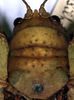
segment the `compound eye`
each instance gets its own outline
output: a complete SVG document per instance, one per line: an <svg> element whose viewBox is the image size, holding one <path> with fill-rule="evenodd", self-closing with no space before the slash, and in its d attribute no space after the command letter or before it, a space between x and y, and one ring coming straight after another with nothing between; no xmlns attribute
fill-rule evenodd
<svg viewBox="0 0 74 100"><path fill-rule="evenodd" d="M58 16L54 15L52 16L51 17L54 22L60 23L60 18Z"/></svg>
<svg viewBox="0 0 74 100"><path fill-rule="evenodd" d="M14 21L14 26L16 26L22 22L24 20L21 18L16 18Z"/></svg>

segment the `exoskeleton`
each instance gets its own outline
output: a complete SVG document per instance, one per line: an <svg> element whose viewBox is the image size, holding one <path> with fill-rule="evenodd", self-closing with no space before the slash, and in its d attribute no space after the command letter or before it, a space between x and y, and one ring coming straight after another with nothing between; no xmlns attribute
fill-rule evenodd
<svg viewBox="0 0 74 100"><path fill-rule="evenodd" d="M74 49L74 41L73 43L74 38L70 43L70 45L69 45L67 40L66 40L64 35L65 33L65 31L62 25L61 24L60 20L57 15L56 17L55 15L51 16L50 15L44 8L44 6L47 0L46 0L42 3L40 7L39 12L36 10L34 10L34 14L32 10L25 0L22 1L26 4L27 9L27 13L26 13L24 18L19 18L15 19L14 24L15 28L14 26L13 36L9 44L9 52L8 51L8 47L7 42L1 42L0 43L1 44L0 48L0 54L5 58L3 61L1 57L0 68L0 72L5 74L1 75L3 74L0 75L1 77L0 81L4 83L1 84L1 93L5 95L5 100L11 100L38 99L51 99L56 95L55 97L59 100L63 100L63 95L65 95L65 87L67 90L67 99L72 100L74 100L74 88L73 90L74 82L74 66L73 68L74 62L74 58L73 56L74 52L73 47ZM6 85L6 78L7 80L7 86L4 90L4 93L2 90ZM6 41L6 39L2 37L1 38L2 40L2 38ZM6 66L7 64L8 66L8 67ZM0 100L4 100L2 99L0 99ZM7 63L8 61L8 65Z"/></svg>

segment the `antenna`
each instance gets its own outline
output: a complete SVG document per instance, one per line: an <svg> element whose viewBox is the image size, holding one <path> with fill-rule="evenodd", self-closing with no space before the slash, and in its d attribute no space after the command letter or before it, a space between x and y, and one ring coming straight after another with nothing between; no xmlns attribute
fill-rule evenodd
<svg viewBox="0 0 74 100"><path fill-rule="evenodd" d="M40 16L44 18L48 18L50 15L47 11L46 13L45 7L44 9L45 4L47 1L48 0L44 0L44 1L41 5L39 11Z"/></svg>
<svg viewBox="0 0 74 100"><path fill-rule="evenodd" d="M25 0L22 0L26 6L27 8L27 13L25 15L25 19L29 19L33 16L33 12L29 5L28 4Z"/></svg>
<svg viewBox="0 0 74 100"><path fill-rule="evenodd" d="M44 7L45 3L49 0L44 0L44 2L40 5Z"/></svg>

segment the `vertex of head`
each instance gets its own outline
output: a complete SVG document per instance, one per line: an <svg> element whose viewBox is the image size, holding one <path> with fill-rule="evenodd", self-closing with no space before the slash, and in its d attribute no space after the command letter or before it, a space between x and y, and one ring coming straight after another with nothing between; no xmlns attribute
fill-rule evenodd
<svg viewBox="0 0 74 100"><path fill-rule="evenodd" d="M44 6L47 1L48 0L44 0L44 1L41 5L39 9L39 13L38 14L43 18L48 18L50 16L48 12L47 13L44 7ZM32 8L31 10L31 8L27 3L25 0L21 0L25 3L27 9L27 13L26 13L24 18L27 19L29 19L33 17L33 15L36 15L34 13L35 13L36 9L33 14Z"/></svg>

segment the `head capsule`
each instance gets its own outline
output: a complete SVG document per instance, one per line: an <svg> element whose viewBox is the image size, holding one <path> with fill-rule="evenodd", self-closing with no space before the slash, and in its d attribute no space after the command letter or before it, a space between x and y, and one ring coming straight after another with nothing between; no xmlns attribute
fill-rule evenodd
<svg viewBox="0 0 74 100"><path fill-rule="evenodd" d="M51 16L50 15L48 12L47 13L44 7L44 6L47 1L48 0L44 0L44 1L41 5L39 9L39 13L35 8L34 13L31 8L27 3L25 0L22 0L25 4L27 8L27 11L24 17L25 18L19 18L15 19L14 24L15 28L14 26L14 33L13 31L14 34L23 29L27 27L37 26L41 26L48 27L55 29L63 33L64 33L64 29L61 24L60 19L59 17L55 15Z"/></svg>

